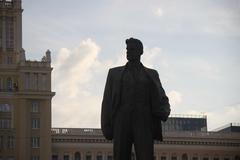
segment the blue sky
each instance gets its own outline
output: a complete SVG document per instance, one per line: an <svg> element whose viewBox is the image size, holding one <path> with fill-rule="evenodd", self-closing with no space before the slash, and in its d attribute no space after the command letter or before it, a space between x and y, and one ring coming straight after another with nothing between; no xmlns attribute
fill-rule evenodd
<svg viewBox="0 0 240 160"><path fill-rule="evenodd" d="M100 113L102 96L108 68L125 64L125 39L131 37L139 38L144 43L144 53L142 60L145 65L158 70L160 78L172 105L172 114L204 114L208 116L208 126L210 130L231 122L240 122L240 84L240 62L240 0L204 0L200 1L192 0L174 0L170 1L164 0L104 0L98 1L91 0L87 1L79 0L43 0L39 1L23 0L23 47L26 51L27 59L40 60L47 48L52 51L52 64L54 68L52 77L53 89L56 93L52 105L52 127L100 127Z"/></svg>

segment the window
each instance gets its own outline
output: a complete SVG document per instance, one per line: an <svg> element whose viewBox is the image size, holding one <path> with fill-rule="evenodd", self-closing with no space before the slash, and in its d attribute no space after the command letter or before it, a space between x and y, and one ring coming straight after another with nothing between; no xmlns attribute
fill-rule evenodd
<svg viewBox="0 0 240 160"><path fill-rule="evenodd" d="M240 156L238 155L236 155L234 160L240 160Z"/></svg>
<svg viewBox="0 0 240 160"><path fill-rule="evenodd" d="M32 118L32 129L39 129L40 127L40 119L38 118Z"/></svg>
<svg viewBox="0 0 240 160"><path fill-rule="evenodd" d="M34 81L33 86L33 87L36 91L38 88L38 74L36 73L33 74L33 80L34 78L33 83Z"/></svg>
<svg viewBox="0 0 240 160"><path fill-rule="evenodd" d="M161 160L166 160L166 156L161 156Z"/></svg>
<svg viewBox="0 0 240 160"><path fill-rule="evenodd" d="M13 83L11 78L9 78L11 77L7 78L7 87L8 91L12 91L13 87Z"/></svg>
<svg viewBox="0 0 240 160"><path fill-rule="evenodd" d="M32 148L39 148L40 146L40 137L32 137Z"/></svg>
<svg viewBox="0 0 240 160"><path fill-rule="evenodd" d="M69 155L64 155L63 160L69 160Z"/></svg>
<svg viewBox="0 0 240 160"><path fill-rule="evenodd" d="M18 91L19 87L18 89L18 84L17 83L13 83L13 85L14 91Z"/></svg>
<svg viewBox="0 0 240 160"><path fill-rule="evenodd" d="M32 106L31 111L34 112L39 112L39 103L37 102L33 102L31 108Z"/></svg>
<svg viewBox="0 0 240 160"><path fill-rule="evenodd" d="M194 157L196 156L192 157L192 160L198 160L198 157Z"/></svg>
<svg viewBox="0 0 240 160"><path fill-rule="evenodd" d="M182 160L188 160L188 157L186 153L185 152L182 156Z"/></svg>
<svg viewBox="0 0 240 160"><path fill-rule="evenodd" d="M12 64L13 62L13 57L9 56L7 58L7 64Z"/></svg>
<svg viewBox="0 0 240 160"><path fill-rule="evenodd" d="M11 128L11 119L5 118L1 119L0 120L0 129L7 129Z"/></svg>
<svg viewBox="0 0 240 160"><path fill-rule="evenodd" d="M31 160L40 160L40 157L38 156L33 156L32 155Z"/></svg>
<svg viewBox="0 0 240 160"><path fill-rule="evenodd" d="M172 155L171 160L177 160L177 156L173 156Z"/></svg>
<svg viewBox="0 0 240 160"><path fill-rule="evenodd" d="M7 145L9 149L11 149L15 148L15 137L13 136L8 136L8 143L7 144L9 145Z"/></svg>
<svg viewBox="0 0 240 160"><path fill-rule="evenodd" d="M92 159L91 155L86 155L86 160L92 160Z"/></svg>
<svg viewBox="0 0 240 160"><path fill-rule="evenodd" d="M58 155L52 155L52 160L58 160Z"/></svg>
<svg viewBox="0 0 240 160"><path fill-rule="evenodd" d="M97 155L97 160L102 160L102 155Z"/></svg>
<svg viewBox="0 0 240 160"><path fill-rule="evenodd" d="M47 74L42 74L41 77L42 77L41 80L41 89L43 90L47 90Z"/></svg>
<svg viewBox="0 0 240 160"><path fill-rule="evenodd" d="M102 154L101 152L98 152L96 159L97 160L102 160L103 159Z"/></svg>
<svg viewBox="0 0 240 160"><path fill-rule="evenodd" d="M207 157L203 157L203 160L209 160L209 158Z"/></svg>
<svg viewBox="0 0 240 160"><path fill-rule="evenodd" d="M75 155L75 159L73 160L81 160L81 154L78 152L76 152Z"/></svg>
<svg viewBox="0 0 240 160"><path fill-rule="evenodd" d="M107 158L107 160L113 160L113 156L112 155L108 155Z"/></svg>
<svg viewBox="0 0 240 160"><path fill-rule="evenodd" d="M12 51L14 47L14 26L13 17L6 17L6 24L5 22L6 28L6 46L7 50Z"/></svg>
<svg viewBox="0 0 240 160"><path fill-rule="evenodd" d="M0 112L10 112L11 110L11 105L9 104L0 104Z"/></svg>
<svg viewBox="0 0 240 160"><path fill-rule="evenodd" d="M27 90L31 88L29 87L30 85L30 73L25 73L25 89Z"/></svg>

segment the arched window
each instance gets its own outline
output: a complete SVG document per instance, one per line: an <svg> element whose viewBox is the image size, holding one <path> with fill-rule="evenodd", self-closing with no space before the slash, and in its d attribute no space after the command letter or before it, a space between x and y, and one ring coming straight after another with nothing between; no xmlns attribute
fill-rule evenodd
<svg viewBox="0 0 240 160"><path fill-rule="evenodd" d="M86 160L92 160L92 157L91 152L87 152L86 155Z"/></svg>
<svg viewBox="0 0 240 160"><path fill-rule="evenodd" d="M99 152L97 154L96 160L102 160L103 159L102 154L103 153Z"/></svg>
<svg viewBox="0 0 240 160"><path fill-rule="evenodd" d="M161 158L161 160L166 160L168 158L164 155L162 155Z"/></svg>
<svg viewBox="0 0 240 160"><path fill-rule="evenodd" d="M107 156L107 160L113 160L113 157L111 152L109 152Z"/></svg>
<svg viewBox="0 0 240 160"><path fill-rule="evenodd" d="M12 79L10 77L8 78L7 79L7 89L10 91L12 91L13 87Z"/></svg>
<svg viewBox="0 0 240 160"><path fill-rule="evenodd" d="M78 152L76 152L75 155L75 160L81 160L81 154Z"/></svg>
<svg viewBox="0 0 240 160"><path fill-rule="evenodd" d="M52 160L58 160L58 155L52 155Z"/></svg>
<svg viewBox="0 0 240 160"><path fill-rule="evenodd" d="M171 155L171 160L177 160L178 158L177 159L177 155L178 154L174 153Z"/></svg>
<svg viewBox="0 0 240 160"><path fill-rule="evenodd" d="M182 156L182 160L188 160L188 157L186 153L185 152Z"/></svg>

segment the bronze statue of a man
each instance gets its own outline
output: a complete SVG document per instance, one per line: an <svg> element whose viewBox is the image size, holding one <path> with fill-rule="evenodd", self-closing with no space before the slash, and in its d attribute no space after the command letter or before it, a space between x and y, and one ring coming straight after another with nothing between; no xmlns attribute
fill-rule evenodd
<svg viewBox="0 0 240 160"><path fill-rule="evenodd" d="M134 144L137 160L153 160L153 148L154 140L162 140L162 136L161 121L166 121L170 113L170 108L169 101L161 84L157 71L146 67L141 63L140 59L143 52L143 46L141 41L137 39L131 38L126 40L127 50L127 57L128 63L124 66L116 67L109 70L106 84L102 103L101 124L102 132L106 139L113 140L114 160L131 160L131 154L132 144Z"/></svg>

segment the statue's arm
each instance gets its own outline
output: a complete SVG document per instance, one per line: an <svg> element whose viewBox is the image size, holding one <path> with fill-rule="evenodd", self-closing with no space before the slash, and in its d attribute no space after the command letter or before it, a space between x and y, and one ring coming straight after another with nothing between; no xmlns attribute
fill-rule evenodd
<svg viewBox="0 0 240 160"><path fill-rule="evenodd" d="M111 140L112 138L112 86L111 70L109 70L106 83L105 86L103 98L102 104L101 117L101 127L103 134L105 138Z"/></svg>
<svg viewBox="0 0 240 160"><path fill-rule="evenodd" d="M155 91L152 95L152 107L154 116L159 117L162 121L166 121L169 115L171 110L170 107L169 100L163 88L157 71L153 71L155 72L154 74L156 86L155 86L156 88L152 90Z"/></svg>

